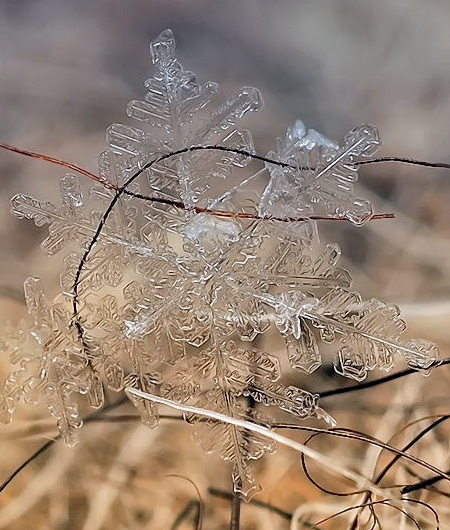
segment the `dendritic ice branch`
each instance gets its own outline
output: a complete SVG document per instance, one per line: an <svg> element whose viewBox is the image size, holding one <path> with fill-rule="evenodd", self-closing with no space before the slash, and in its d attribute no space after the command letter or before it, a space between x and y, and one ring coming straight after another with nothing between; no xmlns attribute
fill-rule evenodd
<svg viewBox="0 0 450 530"><path fill-rule="evenodd" d="M92 407L103 406L105 387L118 391L129 388L269 426L271 416L282 410L296 419L317 418L333 421L319 406L317 395L287 383L282 365L309 375L322 365L321 344L336 343L335 369L339 374L361 381L374 369L390 370L399 356L410 366L426 373L439 358L434 344L401 338L405 327L397 308L374 299L365 302L351 287L351 275L338 266L340 251L336 244L321 245L315 215L339 216L360 225L373 215L370 203L353 195L360 161L372 156L380 143L376 128L364 124L350 131L339 145L297 121L267 155L257 170L251 133L237 126L242 117L261 108L261 96L255 88L245 87L223 103L215 103L217 84L201 83L176 60L173 34L167 29L150 45L155 74L144 83L148 91L143 100L131 101L126 110L136 125L111 124L107 132L108 148L99 156L99 177L107 186L96 184L90 189L73 173L61 177L61 205L19 194L12 199L13 214L49 228L42 247L47 254L65 253L60 294L50 303L43 294L39 280L30 277L24 284L29 321L3 335L2 350L10 355L13 370L6 381L0 403L0 418L8 422L18 401L45 402L55 419L66 443L75 444L81 421L78 411L79 396L86 395ZM259 489L250 463L275 449L271 441L236 426L193 417L196 439L207 452L214 451L231 464L235 491L248 498ZM131 393L131 398L146 425L158 425L158 410L154 404ZM279 335L283 353L265 351L261 337L267 333Z"/></svg>

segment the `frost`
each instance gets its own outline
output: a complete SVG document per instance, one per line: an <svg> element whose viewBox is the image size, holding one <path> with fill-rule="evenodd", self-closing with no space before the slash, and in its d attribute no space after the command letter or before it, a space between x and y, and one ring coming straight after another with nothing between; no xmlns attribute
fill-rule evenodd
<svg viewBox="0 0 450 530"><path fill-rule="evenodd" d="M410 366L426 373L439 358L435 346L425 341L403 339L404 324L397 308L376 300L365 301L351 289L351 275L338 266L340 251L336 244L321 245L315 215L334 215L360 225L372 216L371 204L353 195L358 176L358 162L372 156L380 142L375 128L365 125L354 128L339 145L297 120L264 159L263 167L252 173L254 148L251 134L237 125L245 115L262 107L258 90L246 86L223 103L212 103L218 90L216 83L198 83L193 73L183 69L176 58L173 34L167 29L151 45L155 74L145 82L146 98L130 102L126 110L136 125L113 124L107 131L108 148L99 156L99 177L107 186L93 185L87 194L76 175L62 176L60 206L20 194L11 199L14 214L49 228L42 247L47 254L66 252L61 278L61 294L51 303L47 301L36 278L30 278L24 285L30 321L8 335L1 345L15 367L6 382L0 404L0 418L8 422L18 401L45 402L67 443L74 444L81 422L77 406L79 395L86 395L93 407L103 406L105 386L116 391L132 388L269 426L271 415L282 409L296 421L313 418L334 422L319 406L318 395L286 383L282 365L309 374L320 368L322 343L336 343L335 369L339 374L361 381L374 369L390 370L399 356ZM194 417L196 441L208 452L214 451L231 464L235 490L248 499L259 489L250 463L275 449L270 441L234 426ZM158 425L158 407L136 395L129 395L146 425ZM283 354L264 351L258 338L269 332L277 332L286 347Z"/></svg>
<svg viewBox="0 0 450 530"><path fill-rule="evenodd" d="M342 216L356 224L361 224L368 220L372 214L372 208L368 201L355 198L353 194L353 185L357 180L357 162L373 155L380 143L377 130L365 124L355 128L346 135L342 147L313 130L307 131L302 122L297 122L294 126L288 130L284 139L278 139L276 151L270 152L267 156L278 161L289 163L289 168L267 164L271 176L269 184L263 193L259 207L260 213L266 216L295 217L312 215L321 211Z"/></svg>
<svg viewBox="0 0 450 530"><path fill-rule="evenodd" d="M89 367L87 356L83 350L74 329L70 328L71 316L63 304L57 303L53 305L48 304L40 285L39 279L30 278L25 281L25 294L29 316L28 325L24 324L15 334L6 339L12 363L15 367L5 382L1 403L1 416L6 422L11 420L16 404L22 401L36 403L40 401L45 403L54 417L66 443L73 446L77 439L77 431L82 424L74 394L89 394L91 405L100 406L93 396L101 384Z"/></svg>

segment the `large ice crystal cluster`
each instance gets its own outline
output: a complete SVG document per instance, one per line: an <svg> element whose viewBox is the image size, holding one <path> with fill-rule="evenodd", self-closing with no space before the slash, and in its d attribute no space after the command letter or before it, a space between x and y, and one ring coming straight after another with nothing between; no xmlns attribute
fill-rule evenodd
<svg viewBox="0 0 450 530"><path fill-rule="evenodd" d="M402 340L404 325L397 308L374 299L365 301L351 289L351 276L338 266L340 251L336 244L320 245L315 216L336 216L360 225L372 217L371 203L353 196L359 162L371 157L380 143L376 128L365 125L354 128L339 145L297 121L265 157L273 162L255 161L252 134L237 125L243 116L262 107L259 91L245 86L224 103L214 104L218 87L215 83L199 84L194 74L183 69L176 58L173 34L167 29L150 45L155 74L144 83L148 91L144 99L130 102L126 111L137 125L112 124L107 131L108 148L99 156L99 176L106 186L94 184L87 199L78 176L69 173L61 178L61 205L19 194L11 200L14 214L49 227L42 248L48 254L65 253L60 296L48 302L36 277L24 282L29 321L3 339L3 351L9 352L14 368L6 381L0 405L1 418L8 422L18 401L46 402L67 444L74 444L81 421L77 405L80 395L86 395L93 408L103 406L105 387L118 391L129 387L270 426L266 411L283 410L297 420L312 417L331 419L318 405L318 396L285 382L281 367L289 363L292 369L311 374L321 366L321 343L335 343L335 370L342 375L361 382L372 369L390 370L397 356L402 356L408 365L426 372L438 358L435 346L422 340ZM231 463L235 490L248 498L259 489L249 464L274 448L269 441L233 426L197 419L195 437L207 451L215 451ZM145 424L157 426L159 412L151 402L130 395ZM278 333L279 352L261 350L261 335Z"/></svg>

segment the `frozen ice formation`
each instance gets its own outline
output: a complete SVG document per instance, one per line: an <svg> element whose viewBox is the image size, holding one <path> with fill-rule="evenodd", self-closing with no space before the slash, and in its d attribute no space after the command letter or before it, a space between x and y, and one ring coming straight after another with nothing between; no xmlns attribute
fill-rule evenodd
<svg viewBox="0 0 450 530"><path fill-rule="evenodd" d="M360 382L373 369L391 370L396 357L403 357L408 365L426 372L439 358L434 344L401 338L405 327L397 308L374 299L365 302L352 288L350 274L338 266L340 251L336 244L320 245L315 215L339 216L360 225L373 215L370 203L353 195L360 161L371 157L380 143L376 128L364 124L350 131L339 145L296 120L262 163L252 159L254 148L251 133L237 125L242 117L262 107L259 91L246 86L224 102L216 104L217 84L200 82L176 60L173 34L167 29L150 45L155 74L145 82L147 92L143 100L131 101L126 110L134 125L111 124L107 132L108 148L99 156L99 177L111 186L94 185L86 194L87 183L70 173L61 178L61 205L20 194L11 199L14 214L49 227L42 248L48 254L65 253L60 295L52 302L45 297L38 279L30 278L24 283L29 321L3 335L3 352L9 352L13 368L4 386L0 404L0 417L8 422L18 401L46 402L67 444L75 444L81 420L77 404L83 394L94 408L103 405L105 386L118 391L131 387L182 403L190 403L270 426L266 411L282 410L296 419L329 418L318 405L318 396L283 381L283 356L293 369L309 374L321 367L321 343L336 343L335 370ZM214 451L231 464L235 490L248 499L259 489L250 463L274 448L271 442L234 426L193 418L196 438L206 451ZM135 396L131 397L145 424L153 427L159 423L156 405ZM270 330L279 334L285 351L277 354L261 349L259 338ZM143 173L126 190L142 197L116 192L139 171ZM170 155L193 145L198 149ZM107 219L104 212L115 199ZM205 145L226 148L202 150Z"/></svg>

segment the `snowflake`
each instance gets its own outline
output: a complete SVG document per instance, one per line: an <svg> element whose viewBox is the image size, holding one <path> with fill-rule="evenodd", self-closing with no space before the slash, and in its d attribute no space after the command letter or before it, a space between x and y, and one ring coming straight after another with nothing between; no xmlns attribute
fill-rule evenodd
<svg viewBox="0 0 450 530"><path fill-rule="evenodd" d="M108 149L99 157L99 177L107 186L93 185L86 200L77 176L68 173L61 180L61 207L21 194L11 199L14 214L50 228L42 247L49 255L67 249L61 279L62 292L52 305L46 301L37 279L31 278L24 283L30 321L4 339L3 350L9 353L15 368L7 380L0 405L0 417L8 422L18 401L45 401L67 443L74 444L82 422L77 407L77 394L86 394L92 407L103 406L105 386L117 391L130 387L269 426L265 410L281 410L298 419L316 417L333 422L318 404L318 395L284 383L282 365L310 374L321 366L321 343L336 343L335 370L360 382L373 369L391 370L397 354L410 366L426 372L439 358L434 344L419 340L402 340L404 325L397 308L374 299L365 302L352 288L349 273L338 266L340 251L336 244L321 245L314 216L337 216L361 225L373 215L370 203L354 196L353 184L357 181L358 162L371 157L380 143L376 128L364 125L351 130L340 145L297 121L263 159L264 165L253 173L254 157L252 134L236 125L243 116L262 107L258 90L246 86L222 104L212 105L218 88L215 83L199 84L192 73L183 69L176 58L173 34L167 29L150 46L156 74L144 83L148 91L143 101L132 101L127 108L128 116L140 122L139 128L114 123L107 131ZM214 451L231 464L235 491L248 498L259 489L250 464L275 447L265 439L231 425L190 417L195 426L195 438L207 452ZM157 406L135 395L129 395L146 425L158 425ZM260 336L275 332L281 337L285 351L277 354L260 350Z"/></svg>

